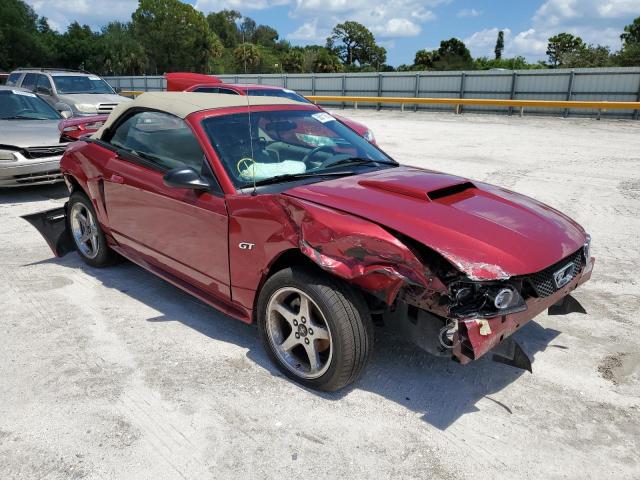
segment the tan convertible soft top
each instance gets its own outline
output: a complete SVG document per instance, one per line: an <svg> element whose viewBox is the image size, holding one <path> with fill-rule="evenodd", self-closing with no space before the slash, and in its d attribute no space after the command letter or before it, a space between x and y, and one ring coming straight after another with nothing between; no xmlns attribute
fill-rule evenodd
<svg viewBox="0 0 640 480"><path fill-rule="evenodd" d="M112 123L126 111L133 108L149 108L166 112L174 115L183 118L194 112L211 109L247 106L247 99L252 106L271 105L309 105L308 103L295 101L287 98L260 96L247 96L223 94L190 92L145 92L130 102L120 103L109 115L102 128L95 133L91 138L101 138L103 131L111 126Z"/></svg>

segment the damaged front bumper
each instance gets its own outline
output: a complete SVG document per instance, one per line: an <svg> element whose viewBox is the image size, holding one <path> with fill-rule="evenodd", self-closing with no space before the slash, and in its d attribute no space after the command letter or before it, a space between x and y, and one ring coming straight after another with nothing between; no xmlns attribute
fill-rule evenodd
<svg viewBox="0 0 640 480"><path fill-rule="evenodd" d="M454 335L452 353L455 359L464 364L477 359L493 349L523 326L545 310L551 309L553 314L566 314L574 312L587 313L574 298L568 295L583 283L590 280L595 259L590 258L582 272L566 285L548 297L542 298L530 298L526 300L526 310L511 314L496 316L492 318L470 319L459 321L457 331Z"/></svg>
<svg viewBox="0 0 640 480"><path fill-rule="evenodd" d="M493 316L479 315L461 319L449 316L444 308L435 304L430 305L409 295L403 295L400 303L385 323L402 336L432 354L449 357L462 364L466 364L478 359L488 353L492 354L495 361L531 371L531 361L511 336L543 311L548 310L550 315L565 315L571 313L587 313L576 299L570 295L576 288L590 279L595 260L590 257L580 271L570 282L547 297L529 297L524 300L523 307L515 309L508 313Z"/></svg>

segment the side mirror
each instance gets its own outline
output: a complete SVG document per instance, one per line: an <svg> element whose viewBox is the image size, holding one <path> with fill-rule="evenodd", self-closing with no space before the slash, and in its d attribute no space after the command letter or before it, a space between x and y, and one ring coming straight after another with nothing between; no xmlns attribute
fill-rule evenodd
<svg viewBox="0 0 640 480"><path fill-rule="evenodd" d="M210 183L191 167L179 167L168 171L163 178L164 185L175 188L182 188L196 190L205 190L210 188Z"/></svg>
<svg viewBox="0 0 640 480"><path fill-rule="evenodd" d="M69 110L63 110L59 112L61 114L63 118L68 119L66 118L70 118L73 116L73 112Z"/></svg>

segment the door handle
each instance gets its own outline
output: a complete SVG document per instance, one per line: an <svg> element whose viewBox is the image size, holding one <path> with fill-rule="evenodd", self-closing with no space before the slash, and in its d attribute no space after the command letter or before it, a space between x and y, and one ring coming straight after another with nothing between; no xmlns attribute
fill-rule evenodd
<svg viewBox="0 0 640 480"><path fill-rule="evenodd" d="M124 184L124 178L121 176L117 174L112 174L108 181L119 184Z"/></svg>

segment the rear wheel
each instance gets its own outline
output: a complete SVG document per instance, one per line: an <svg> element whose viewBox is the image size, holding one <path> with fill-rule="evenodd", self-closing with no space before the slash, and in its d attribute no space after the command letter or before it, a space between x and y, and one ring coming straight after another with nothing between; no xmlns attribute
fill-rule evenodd
<svg viewBox="0 0 640 480"><path fill-rule="evenodd" d="M271 358L286 375L300 383L311 388L328 391L340 389L356 380L366 364L373 341L372 327L366 307L360 295L346 284L326 274L309 269L289 268L278 272L268 279L260 293L258 304L258 325L263 343Z"/></svg>
<svg viewBox="0 0 640 480"><path fill-rule="evenodd" d="M117 254L110 249L107 244L106 239L98 222L92 203L84 193L80 192L74 192L70 197L68 209L68 226L78 252L85 263L94 267L102 267L112 264L117 258Z"/></svg>

